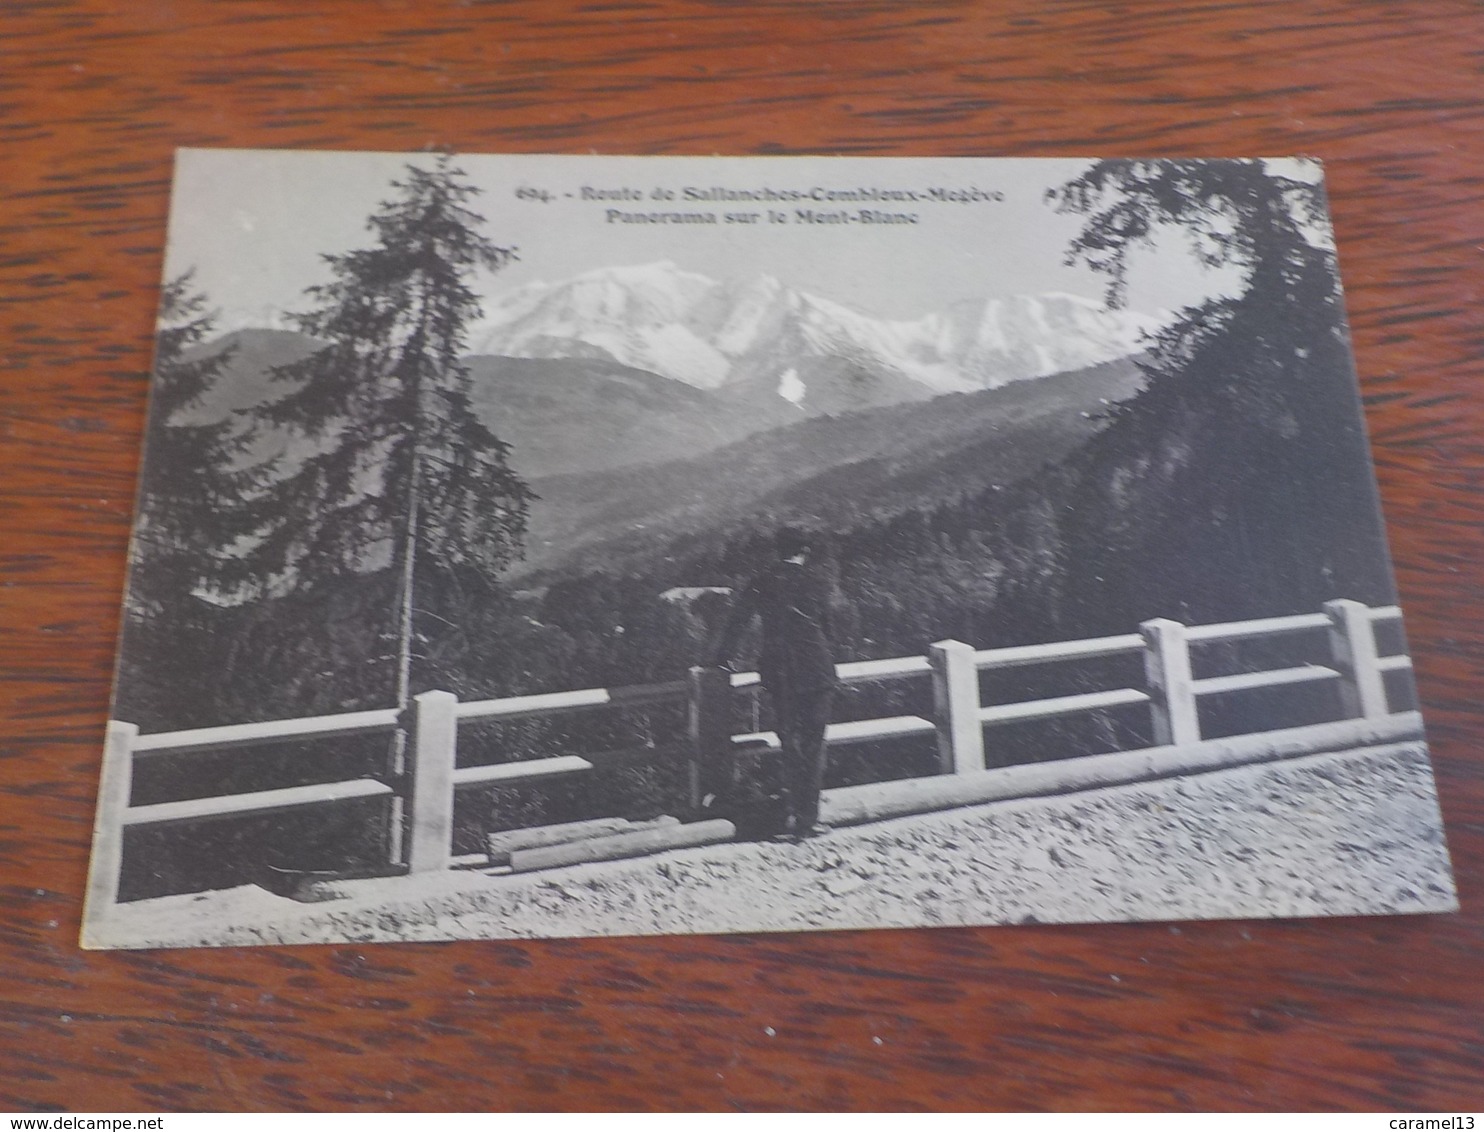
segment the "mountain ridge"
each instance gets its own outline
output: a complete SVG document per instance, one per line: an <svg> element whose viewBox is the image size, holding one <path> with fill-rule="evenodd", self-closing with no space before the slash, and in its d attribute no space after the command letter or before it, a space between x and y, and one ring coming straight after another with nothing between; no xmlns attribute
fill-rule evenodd
<svg viewBox="0 0 1484 1132"><path fill-rule="evenodd" d="M473 353L532 358L604 358L705 389L723 389L735 383L772 384L777 395L809 410L810 381L799 369L801 361L841 358L866 379L923 388L905 399L988 388L1096 364L1135 353L1160 320L1146 315L1109 309L1092 300L1062 292L958 302L915 319L878 318L786 285L771 275L717 281L666 262L598 268L558 283L533 283L493 297L470 336ZM804 385L791 398L785 389L789 372Z"/></svg>
<svg viewBox="0 0 1484 1132"><path fill-rule="evenodd" d="M516 359L475 355L462 359L471 374L471 405L482 422L511 447L511 465L526 479L685 457L728 444L750 433L799 419L799 409L778 398L751 403L744 395L726 400L670 379L603 359ZM238 328L202 345L187 355L190 361L232 350L222 375L206 396L174 423L209 423L232 413L249 411L289 392L293 384L275 380L271 368L300 360L321 344L297 331L266 328ZM284 430L267 428L253 445L253 458L260 459L291 450L295 444Z"/></svg>

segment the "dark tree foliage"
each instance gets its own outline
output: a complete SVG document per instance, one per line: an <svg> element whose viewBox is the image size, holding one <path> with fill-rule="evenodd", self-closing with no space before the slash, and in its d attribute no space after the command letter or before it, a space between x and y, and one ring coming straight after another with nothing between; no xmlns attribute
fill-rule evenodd
<svg viewBox="0 0 1484 1132"><path fill-rule="evenodd" d="M1123 299L1133 249L1173 226L1190 238L1194 253L1209 267L1237 267L1245 280L1238 294L1186 309L1151 345L1145 391L1119 407L1110 426L1045 481L1056 531L1052 552L1039 573L1018 580L1015 597L1056 636L1075 631L1122 631L1143 618L1160 615L1195 621L1311 611L1328 598L1346 596L1375 603L1393 600L1387 558L1351 361L1338 281L1319 185L1285 175L1260 161L1105 161L1051 195L1057 207L1089 217L1069 253L1108 275L1110 301Z"/></svg>
<svg viewBox="0 0 1484 1132"><path fill-rule="evenodd" d="M206 649L207 626L219 608L215 599L243 584L242 562L231 551L264 520L259 495L273 467L249 461L253 432L249 421L209 418L201 412L203 401L231 358L230 352L200 350L215 329L205 296L194 290L190 272L165 284L160 303L152 386L151 421L141 473L124 620L118 709L123 718L150 723L195 686Z"/></svg>
<svg viewBox="0 0 1484 1132"><path fill-rule="evenodd" d="M233 543L251 533L262 520L262 508L253 500L272 473L271 467L246 464L253 437L251 424L238 419L202 420L197 412L216 379L231 360L231 352L199 353L195 350L211 337L214 327L205 296L193 291L189 272L165 285L161 298L152 389L152 427L141 472L130 599L142 615L159 614L199 588L230 589L240 580L241 562L230 554Z"/></svg>

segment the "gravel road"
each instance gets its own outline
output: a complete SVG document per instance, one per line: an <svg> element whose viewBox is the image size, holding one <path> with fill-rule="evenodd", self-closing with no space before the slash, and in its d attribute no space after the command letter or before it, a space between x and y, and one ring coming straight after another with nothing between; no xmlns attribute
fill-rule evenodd
<svg viewBox="0 0 1484 1132"><path fill-rule="evenodd" d="M346 900L300 905L254 887L121 905L100 942L117 947L192 946L826 929L1040 922L1071 922L1441 912L1457 907L1425 746L1418 743L1348 751L1074 795L1002 802L839 830L801 845L725 844L518 876L457 872L430 879L361 881L345 885Z"/></svg>

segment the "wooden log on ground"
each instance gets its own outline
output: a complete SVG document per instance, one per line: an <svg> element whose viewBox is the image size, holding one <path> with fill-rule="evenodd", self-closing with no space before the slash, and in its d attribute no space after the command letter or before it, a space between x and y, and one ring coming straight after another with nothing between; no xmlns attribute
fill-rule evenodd
<svg viewBox="0 0 1484 1132"><path fill-rule="evenodd" d="M731 821L718 819L682 825L668 826L595 838L573 843L520 850L511 854L511 868L517 873L597 861L620 859L669 850L731 841L736 835L735 827Z"/></svg>
<svg viewBox="0 0 1484 1132"><path fill-rule="evenodd" d="M565 844L603 836L680 825L679 818L666 815L647 822L636 822L623 818L602 818L552 825L496 832L488 836L488 864L493 865L509 865L512 853L520 850Z"/></svg>
<svg viewBox="0 0 1484 1132"><path fill-rule="evenodd" d="M1415 711L1375 719L1347 720L1273 732L1208 740L1181 746L1165 746L987 770L976 774L930 777L826 790L822 800L822 820L835 825L848 825L981 803L1082 791L1351 748L1413 742L1423 739L1421 716Z"/></svg>

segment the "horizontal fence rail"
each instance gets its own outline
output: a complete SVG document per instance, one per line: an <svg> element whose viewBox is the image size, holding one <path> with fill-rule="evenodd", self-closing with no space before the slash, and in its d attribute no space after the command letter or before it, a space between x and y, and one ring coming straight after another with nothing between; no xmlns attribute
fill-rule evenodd
<svg viewBox="0 0 1484 1132"><path fill-rule="evenodd" d="M617 708L643 706L681 699L687 694L688 684L684 681L611 688L590 689L460 703L457 709L458 719L509 720L546 716L604 708Z"/></svg>
<svg viewBox="0 0 1484 1132"><path fill-rule="evenodd" d="M133 743L134 754L158 754L205 750L218 750L299 740L391 732L398 726L399 712L395 709L377 710L306 718L214 727L141 736Z"/></svg>
<svg viewBox="0 0 1484 1132"><path fill-rule="evenodd" d="M110 721L103 763L88 896L90 915L117 903L124 831L371 799L390 799L405 826L404 860L392 863L414 874L444 869L451 863L454 796L460 790L523 783L590 771L598 763L681 756L688 764L691 812L699 816L707 788L724 779L737 750L780 748L777 732L731 733L732 695L761 687L758 673L696 667L685 680L622 687L585 689L463 702L444 690L421 693L407 710L386 709L140 735L133 723ZM906 715L829 724L825 740L831 747L934 735L938 751L937 776L853 788L873 811L893 812L892 791L924 799L989 796L1024 777L1060 781L1055 772L1013 766L986 771L985 730L993 727L1147 705L1153 722L1154 752L1217 751L1200 733L1199 699L1309 684L1337 685L1344 719L1399 726L1389 703L1385 676L1412 668L1408 655L1378 655L1374 626L1401 618L1398 606L1371 608L1351 600L1326 602L1323 612L1192 626L1166 619L1146 621L1138 633L982 650L951 639L933 644L926 655L839 663L837 677L844 684L929 677L933 688L933 716ZM406 772L383 780L373 777L136 806L131 804L133 765L139 759L336 737L403 733ZM687 705L687 738L682 747L590 752L484 765L457 766L457 729L466 722L508 722L605 709L645 707L662 704ZM979 677L985 672L1124 655L1143 657L1145 684L1011 703L983 704ZM1327 633L1328 662L1199 678L1192 677L1191 647L1320 632ZM1114 769L1142 751L1083 757ZM1185 766L1183 755L1161 754L1159 766ZM1233 749L1289 750L1260 742Z"/></svg>
<svg viewBox="0 0 1484 1132"><path fill-rule="evenodd" d="M393 796L395 792L390 785L371 779L360 779L320 785L301 786L233 795L201 798L131 807L126 810L123 819L124 826L163 825L226 816L240 816L262 814L308 805L321 805L343 801Z"/></svg>
<svg viewBox="0 0 1484 1132"><path fill-rule="evenodd" d="M1127 634L1100 638L975 651L975 665L982 670L1010 668L1053 662L1085 659L1140 652L1145 646L1144 638L1138 634Z"/></svg>
<svg viewBox="0 0 1484 1132"><path fill-rule="evenodd" d="M1192 685L1196 695L1219 694L1286 685L1340 679L1343 674L1335 669L1318 665L1307 665L1293 668L1245 673L1195 680Z"/></svg>
<svg viewBox="0 0 1484 1132"><path fill-rule="evenodd" d="M965 775L939 776L843 787L824 792L821 817L833 825L848 825L989 802L1070 793L1293 758L1322 752L1358 747L1406 747L1422 737L1421 716L1415 712L1402 712L1377 720L1358 719L1210 740L1182 746L1164 746L996 768Z"/></svg>
<svg viewBox="0 0 1484 1132"><path fill-rule="evenodd" d="M1150 702L1149 694L1139 689L1120 689L984 707L979 710L978 717L981 724L1002 724L1032 721Z"/></svg>

